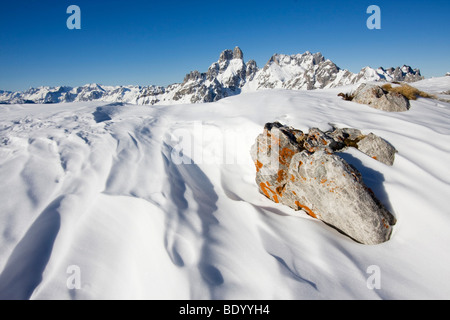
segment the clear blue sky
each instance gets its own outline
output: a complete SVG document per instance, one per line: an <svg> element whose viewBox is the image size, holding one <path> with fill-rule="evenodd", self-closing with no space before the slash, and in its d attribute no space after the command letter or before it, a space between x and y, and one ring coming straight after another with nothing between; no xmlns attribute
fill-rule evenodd
<svg viewBox="0 0 450 320"><path fill-rule="evenodd" d="M106 85L165 85L182 81L186 73L192 70L206 71L210 64L217 60L222 50L239 45L244 53L244 60L254 59L261 68L274 53L296 54L308 51L321 53L342 68L357 72L366 65L388 67L406 64L419 68L426 77L441 76L450 70L450 0L408 1L344 1L259 0L255 1L198 1L194 0L174 1L97 1L89 0L19 1L2 1L0 16L0 90L24 90L30 87L63 85L76 86L94 82ZM70 30L66 27L67 7L73 3L81 8L81 30ZM381 8L381 30L370 30L366 28L367 6L375 4Z"/></svg>

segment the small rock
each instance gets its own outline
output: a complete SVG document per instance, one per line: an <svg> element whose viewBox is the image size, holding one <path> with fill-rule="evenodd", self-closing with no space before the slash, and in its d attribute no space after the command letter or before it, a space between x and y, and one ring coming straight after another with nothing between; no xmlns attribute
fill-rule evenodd
<svg viewBox="0 0 450 320"><path fill-rule="evenodd" d="M333 128L334 130L327 134L335 140L345 145L340 149L335 149L336 151L344 149L346 147L353 147L376 160L377 160L387 165L392 166L394 162L397 151L390 143L378 136L372 133L365 135L358 129L350 128Z"/></svg>
<svg viewBox="0 0 450 320"><path fill-rule="evenodd" d="M325 150L326 152L331 153L335 150L339 148L339 144L337 144L335 140L326 133L317 128L311 128L305 138L303 142L303 147L311 153L320 150Z"/></svg>
<svg viewBox="0 0 450 320"><path fill-rule="evenodd" d="M392 166L394 162L395 158L395 154L397 151L390 143L372 133L370 133L363 138L357 142L357 149L376 160L377 160L387 165Z"/></svg>

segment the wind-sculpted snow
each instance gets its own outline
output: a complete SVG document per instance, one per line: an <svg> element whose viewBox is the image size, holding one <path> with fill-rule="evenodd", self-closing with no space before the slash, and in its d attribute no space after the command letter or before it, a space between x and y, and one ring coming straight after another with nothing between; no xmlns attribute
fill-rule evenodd
<svg viewBox="0 0 450 320"><path fill-rule="evenodd" d="M76 102L60 104L29 104L0 106L0 282L0 299L317 299L446 298L450 293L448 281L450 258L446 245L450 240L450 213L447 199L450 192L450 176L447 172L450 161L450 104L419 98L406 113L388 113L341 99L337 95L341 88L310 91L275 90L246 93L209 104L142 106L104 102ZM326 131L332 128L330 122L341 128L359 128L364 135L372 132L393 144L398 152L392 167L364 155L354 148L339 155L359 170L368 186L399 221L389 241L380 245L366 246L359 244L303 212L272 202L259 193L254 180L255 170L249 151L264 123L278 121L305 131L314 127ZM381 273L381 289L370 290L367 284L370 266L378 266Z"/></svg>

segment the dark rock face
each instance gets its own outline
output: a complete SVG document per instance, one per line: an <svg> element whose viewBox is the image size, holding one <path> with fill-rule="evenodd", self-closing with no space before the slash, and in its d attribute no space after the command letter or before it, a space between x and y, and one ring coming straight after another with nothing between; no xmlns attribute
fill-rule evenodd
<svg viewBox="0 0 450 320"><path fill-rule="evenodd" d="M219 58L219 62L228 61L233 59L233 52L234 51L226 49L228 50L225 50L221 53Z"/></svg>
<svg viewBox="0 0 450 320"><path fill-rule="evenodd" d="M419 69L413 69L409 66L403 65L403 67L401 67L391 68L387 70L387 74L388 74L393 78L392 81L413 82L423 80L424 78L421 74Z"/></svg>
<svg viewBox="0 0 450 320"><path fill-rule="evenodd" d="M252 81L254 77L258 70L258 68L256 62L253 60L249 60L246 65L246 74L245 76L247 80L247 82Z"/></svg>
<svg viewBox="0 0 450 320"><path fill-rule="evenodd" d="M243 60L243 54L242 50L238 47L236 46L233 51L233 59L238 59Z"/></svg>
<svg viewBox="0 0 450 320"><path fill-rule="evenodd" d="M334 152L348 147L345 142L352 138L364 140L368 135L362 138L357 129L336 129L328 134L314 127L306 134L299 130L276 123L266 123L263 133L258 136L251 150L251 155L256 167L256 182L261 193L274 202L284 204L296 210L302 210L314 218L318 219L332 226L357 241L364 244L377 244L387 241L390 237L395 220L394 216L387 210L364 183L360 173Z"/></svg>

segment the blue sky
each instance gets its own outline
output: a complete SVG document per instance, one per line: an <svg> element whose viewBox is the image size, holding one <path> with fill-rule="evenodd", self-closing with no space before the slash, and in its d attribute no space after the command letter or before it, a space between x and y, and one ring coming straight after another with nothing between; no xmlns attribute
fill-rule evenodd
<svg viewBox="0 0 450 320"><path fill-rule="evenodd" d="M388 67L406 64L420 68L424 77L441 76L450 70L450 1L377 1L303 1L299 0L219 1L108 1L61 0L57 1L3 1L0 13L0 90L25 90L30 87L66 85L75 86L93 83L108 85L165 85L182 81L186 73L192 70L206 71L210 64L217 60L221 51L238 46L244 51L244 60L254 59L261 68L274 53L296 54L307 51L319 52L342 68L357 72L366 65ZM67 7L73 4L81 7L81 30L70 30L66 27ZM381 30L370 30L366 27L367 7L374 4L381 8Z"/></svg>

